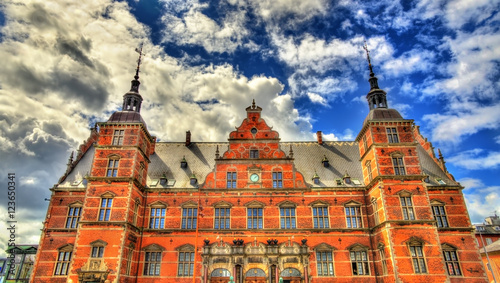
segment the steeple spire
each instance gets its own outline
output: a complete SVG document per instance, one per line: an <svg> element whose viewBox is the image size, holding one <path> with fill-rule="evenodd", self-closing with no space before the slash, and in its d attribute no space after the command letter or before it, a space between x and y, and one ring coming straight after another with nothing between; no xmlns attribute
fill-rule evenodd
<svg viewBox="0 0 500 283"><path fill-rule="evenodd" d="M136 48L135 51L139 53L139 57L137 61L136 74L135 72L134 80L131 81L131 88L129 92L124 95L124 98L122 110L125 111L131 111L140 112L141 104L143 100L139 92L139 87L140 83L139 78L140 66L142 62L143 51L143 43L141 43L139 48Z"/></svg>
<svg viewBox="0 0 500 283"><path fill-rule="evenodd" d="M367 93L367 98L369 105L370 110L377 108L387 108L386 92L379 88L378 83L378 78L375 76L371 62L368 47L365 40L363 48L365 50L369 68L370 72L370 77L368 80L370 84L370 90L368 94Z"/></svg>

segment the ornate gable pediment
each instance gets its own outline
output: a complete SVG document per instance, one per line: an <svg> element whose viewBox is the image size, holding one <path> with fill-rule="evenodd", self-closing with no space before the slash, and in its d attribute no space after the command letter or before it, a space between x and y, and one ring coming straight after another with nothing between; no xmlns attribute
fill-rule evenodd
<svg viewBox="0 0 500 283"><path fill-rule="evenodd" d="M356 244L353 244L348 247L347 246L347 250L360 251L365 251L369 249L368 247L358 243L354 243Z"/></svg>
<svg viewBox="0 0 500 283"><path fill-rule="evenodd" d="M265 207L265 204L264 203L259 201L254 200L249 202L248 202L244 204L244 206L249 207Z"/></svg>
<svg viewBox="0 0 500 283"><path fill-rule="evenodd" d="M160 207L167 207L167 203L166 203L162 201L158 200L156 201L155 201L149 204L148 206L153 207L153 206Z"/></svg>
<svg viewBox="0 0 500 283"><path fill-rule="evenodd" d="M214 207L219 208L231 208L233 205L230 203L223 200L222 200L220 201L219 201L213 204Z"/></svg>
<svg viewBox="0 0 500 283"><path fill-rule="evenodd" d="M69 252L73 251L74 246L73 245L68 243L69 244L66 244L58 248L58 251L63 252Z"/></svg>
<svg viewBox="0 0 500 283"><path fill-rule="evenodd" d="M327 202L319 199L314 201L310 203L309 202L309 206L327 206L331 205Z"/></svg>
<svg viewBox="0 0 500 283"><path fill-rule="evenodd" d="M91 246L100 246L104 247L107 246L107 242L106 242L102 240L98 239L99 240L96 240L90 243Z"/></svg>
<svg viewBox="0 0 500 283"><path fill-rule="evenodd" d="M288 200L285 200L277 204L280 207L297 207L297 204Z"/></svg>
<svg viewBox="0 0 500 283"><path fill-rule="evenodd" d="M142 250L145 251L163 251L167 250L163 247L157 244L153 243L153 244L148 245L143 248Z"/></svg>
<svg viewBox="0 0 500 283"><path fill-rule="evenodd" d="M324 243L321 243L314 247L314 250L319 251L329 251L336 250L336 248L330 245L323 242Z"/></svg>
<svg viewBox="0 0 500 283"><path fill-rule="evenodd" d="M176 248L177 251L181 252L190 251L194 251L194 246L190 244L185 244L183 245L182 245Z"/></svg>

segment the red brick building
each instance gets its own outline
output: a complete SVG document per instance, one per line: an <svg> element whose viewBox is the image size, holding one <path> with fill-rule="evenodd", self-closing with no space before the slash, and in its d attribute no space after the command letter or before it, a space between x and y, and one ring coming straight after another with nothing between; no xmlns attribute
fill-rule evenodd
<svg viewBox="0 0 500 283"><path fill-rule="evenodd" d="M193 142L188 131L184 142L156 142L140 115L141 99L137 72L130 91L124 95L123 109L114 113L106 122L98 123L75 157L70 158L67 171L54 188L39 246L33 278L36 282L228 282L231 276L238 282L287 282L487 282L486 276L466 208L462 188L446 170L442 156L436 157L431 143L421 135L413 120L403 118L396 110L388 108L385 92L380 89L370 64L370 90L367 96L369 112L355 141L325 142L319 131L317 141L281 142L278 128L274 130L265 122L265 110L253 103L246 110L247 116L225 142Z"/></svg>

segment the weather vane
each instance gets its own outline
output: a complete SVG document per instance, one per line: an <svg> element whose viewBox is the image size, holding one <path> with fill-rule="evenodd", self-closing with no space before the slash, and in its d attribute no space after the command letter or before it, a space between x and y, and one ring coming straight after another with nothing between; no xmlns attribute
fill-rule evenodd
<svg viewBox="0 0 500 283"><path fill-rule="evenodd" d="M143 50L143 42L141 42L138 48L135 49L136 52L139 53L139 57L137 61L138 64L137 65L135 79L137 80L139 77L139 71L142 60L142 56L145 55L142 50Z"/></svg>
<svg viewBox="0 0 500 283"><path fill-rule="evenodd" d="M365 39L363 48L366 52L367 60L369 64L370 75L373 74L373 71L370 58L369 53L371 52L368 49L367 43Z"/></svg>

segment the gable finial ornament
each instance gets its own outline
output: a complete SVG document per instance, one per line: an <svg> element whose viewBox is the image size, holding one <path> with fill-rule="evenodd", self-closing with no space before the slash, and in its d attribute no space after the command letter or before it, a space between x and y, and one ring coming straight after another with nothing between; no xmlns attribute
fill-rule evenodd
<svg viewBox="0 0 500 283"><path fill-rule="evenodd" d="M252 109L256 109L256 106L255 99L253 99L252 104Z"/></svg>

